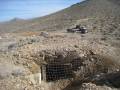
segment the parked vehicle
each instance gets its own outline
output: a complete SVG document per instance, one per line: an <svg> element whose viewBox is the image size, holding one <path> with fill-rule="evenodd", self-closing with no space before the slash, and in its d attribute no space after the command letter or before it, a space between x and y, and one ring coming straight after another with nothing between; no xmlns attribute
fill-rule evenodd
<svg viewBox="0 0 120 90"><path fill-rule="evenodd" d="M74 33L79 33L83 34L87 33L87 29L83 26L78 25L77 24L75 28L67 29L67 32Z"/></svg>

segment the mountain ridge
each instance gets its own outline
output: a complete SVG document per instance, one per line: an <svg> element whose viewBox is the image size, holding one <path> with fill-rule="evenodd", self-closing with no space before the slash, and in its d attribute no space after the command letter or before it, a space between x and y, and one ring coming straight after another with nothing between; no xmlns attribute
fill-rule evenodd
<svg viewBox="0 0 120 90"><path fill-rule="evenodd" d="M9 23L0 24L0 32L11 32L28 31L32 31L49 30L62 30L70 27L74 25L75 25L78 20L88 18L92 18L96 20L93 22L97 22L101 21L99 19L103 20L103 22L105 18L107 20L111 19L111 21L116 22L115 19L116 17L116 20L119 19L120 15L119 5L120 1L116 0L85 0L85 1L75 4L67 8L52 14L38 18L30 19L31 20L26 20L18 22L14 21L14 23L9 22ZM117 22L119 23L118 20Z"/></svg>

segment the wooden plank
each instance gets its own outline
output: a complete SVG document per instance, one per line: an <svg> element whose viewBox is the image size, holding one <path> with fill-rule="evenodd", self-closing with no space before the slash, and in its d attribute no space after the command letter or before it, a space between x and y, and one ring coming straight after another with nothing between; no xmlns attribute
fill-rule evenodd
<svg viewBox="0 0 120 90"><path fill-rule="evenodd" d="M42 65L41 68L41 79L44 81L46 81L46 65Z"/></svg>

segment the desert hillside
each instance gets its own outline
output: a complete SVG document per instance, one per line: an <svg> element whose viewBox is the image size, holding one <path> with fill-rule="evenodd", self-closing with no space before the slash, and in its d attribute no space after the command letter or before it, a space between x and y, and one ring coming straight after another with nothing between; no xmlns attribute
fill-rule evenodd
<svg viewBox="0 0 120 90"><path fill-rule="evenodd" d="M35 18L27 20L16 18L9 21L0 23L0 90L120 90L120 0L86 0L85 1L75 4L67 8L52 14L42 17Z"/></svg>
<svg viewBox="0 0 120 90"><path fill-rule="evenodd" d="M78 24L79 24L86 27L88 30L88 31L97 35L97 34L101 34L103 38L104 39L109 43L115 46L119 47L120 33L120 8L120 1L118 0L85 0L85 1L73 5L63 10L57 12L50 15L44 16L45 17L36 18L29 20L24 20L17 18L14 19L10 21L6 22L0 24L0 31L1 33L6 32L15 32L32 31L66 31L66 29L73 27Z"/></svg>
<svg viewBox="0 0 120 90"><path fill-rule="evenodd" d="M50 15L38 18L36 18L29 20L25 20L17 19L17 18L13 20L6 22L2 23L0 26L0 32L15 32L31 30L32 31L49 30L59 30L64 29L71 26L72 25L76 24L76 23L85 19L86 25L92 24L92 28L94 28L98 29L98 27L102 27L99 29L103 29L100 31L108 31L103 28L107 28L109 32L109 28L119 28L120 18L120 7L119 0L86 0L81 3L78 3L71 6L63 10L57 12ZM109 27L110 25L111 23L113 27Z"/></svg>

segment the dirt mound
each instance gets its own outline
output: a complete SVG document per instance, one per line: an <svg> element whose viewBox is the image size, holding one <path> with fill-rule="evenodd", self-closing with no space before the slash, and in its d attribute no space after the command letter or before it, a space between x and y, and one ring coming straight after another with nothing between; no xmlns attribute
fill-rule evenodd
<svg viewBox="0 0 120 90"><path fill-rule="evenodd" d="M94 83L97 85L100 81L102 81L102 77L107 75L108 74L113 73L119 71L120 67L118 61L117 63L116 49L114 48L109 48L109 46L102 45L98 43L92 42L85 40L83 40L75 36L74 37L63 35L64 36L55 35L48 38L45 38L44 36L44 40L40 42L36 42L29 44L24 45L16 49L18 51L13 52L13 55L15 59L16 57L15 63L18 65L22 65L27 68L28 68L31 74L35 75L40 72L40 67L45 64L47 68L46 70L48 80L47 85L53 89L50 90L56 90L56 88L61 88L60 90L65 88L66 87L70 87L68 86L72 84L71 83L77 82L79 86L83 83L93 82ZM110 86L107 84L106 85L107 82L102 82L102 84L105 84L106 86ZM51 76L50 74L51 72L55 74L56 75L52 75L52 78L50 78ZM111 84L114 82L108 82L111 83ZM115 55L113 58L113 54ZM107 80L106 78L103 80ZM114 87L114 85L110 85L112 86ZM34 82L34 80L31 81ZM64 85L62 84L65 83ZM67 90L69 89L64 89ZM66 76L67 74L67 78ZM69 76L70 74L70 78Z"/></svg>

